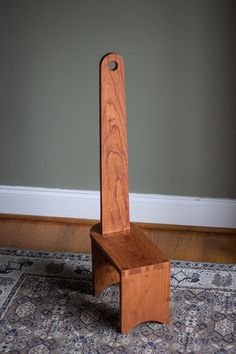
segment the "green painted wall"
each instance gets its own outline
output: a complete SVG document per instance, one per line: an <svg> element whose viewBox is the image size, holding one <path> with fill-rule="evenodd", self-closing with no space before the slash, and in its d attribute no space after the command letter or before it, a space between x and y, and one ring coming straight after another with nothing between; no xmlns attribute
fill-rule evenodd
<svg viewBox="0 0 236 354"><path fill-rule="evenodd" d="M126 68L127 111L128 131L130 192L236 198L236 170L235 166L236 134L236 1L224 0L115 0L1 0L0 5L0 168L0 184L99 190L98 135L98 66L101 57L108 52L117 52L124 57Z"/></svg>

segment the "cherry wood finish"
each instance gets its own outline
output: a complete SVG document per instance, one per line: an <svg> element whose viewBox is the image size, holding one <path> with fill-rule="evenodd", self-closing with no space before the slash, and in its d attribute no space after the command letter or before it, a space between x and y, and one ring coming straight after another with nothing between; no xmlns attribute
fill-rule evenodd
<svg viewBox="0 0 236 354"><path fill-rule="evenodd" d="M122 58L116 54L109 54L101 61L100 76L100 134L101 190L101 223L92 227L90 232L92 249L93 275L94 294L98 295L108 286L116 282L120 282L120 327L121 333L125 333L138 324L147 321L157 321L168 324L169 318L170 296L170 262L154 244L146 236L137 226L130 224L129 215L128 176L128 164L126 126L125 99L124 64ZM113 70L110 66L111 63L115 64Z"/></svg>
<svg viewBox="0 0 236 354"><path fill-rule="evenodd" d="M146 321L157 321L163 323L169 323L170 317L169 309L170 297L170 262L166 262L161 264L161 268L154 268L148 271L143 271L141 268L139 273L129 273L129 276L121 276L120 299L120 305L121 309L120 313L121 317L120 320L121 332L125 333L135 326Z"/></svg>
<svg viewBox="0 0 236 354"><path fill-rule="evenodd" d="M94 295L98 295L107 287L118 282L120 283L120 327L121 333L126 333L135 326L146 321L157 321L163 323L169 323L170 285L170 263L162 253L145 235L139 228L131 223L131 230L103 235L99 232L101 225L99 224L94 226L91 230L93 269Z"/></svg>
<svg viewBox="0 0 236 354"><path fill-rule="evenodd" d="M93 279L93 283L96 285L93 287L94 295L96 296L100 294L103 290L111 285L119 282L120 281L120 277L118 272L109 261L106 257L100 250L95 243L92 243L92 253L93 257L92 257Z"/></svg>
<svg viewBox="0 0 236 354"><path fill-rule="evenodd" d="M130 225L129 220L129 207L128 184L128 163L127 148L126 125L125 85L124 76L124 65L123 60L118 54L111 54L104 57L101 63L100 72L100 136L101 158L101 212L102 234L105 234L119 231L129 229ZM115 64L114 70L110 69L109 64Z"/></svg>
<svg viewBox="0 0 236 354"><path fill-rule="evenodd" d="M100 231L99 233L100 223L91 229L91 236L94 242L93 243L104 252L114 266L119 271L124 275L147 270L159 269L168 260L163 254L146 236L138 227L131 223L131 229L127 231L119 232L108 235L101 235Z"/></svg>

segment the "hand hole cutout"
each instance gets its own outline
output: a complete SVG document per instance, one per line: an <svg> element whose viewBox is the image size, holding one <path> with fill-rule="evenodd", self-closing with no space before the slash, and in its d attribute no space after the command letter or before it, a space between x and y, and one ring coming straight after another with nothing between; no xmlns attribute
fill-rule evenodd
<svg viewBox="0 0 236 354"><path fill-rule="evenodd" d="M115 61L110 61L108 64L109 70L111 71L115 71L118 67L118 63Z"/></svg>

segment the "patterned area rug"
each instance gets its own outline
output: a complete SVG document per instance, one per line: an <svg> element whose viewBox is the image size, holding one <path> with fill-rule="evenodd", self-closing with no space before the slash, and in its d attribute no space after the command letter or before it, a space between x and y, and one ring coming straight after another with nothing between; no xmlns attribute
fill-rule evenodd
<svg viewBox="0 0 236 354"><path fill-rule="evenodd" d="M152 322L148 322L138 326L124 336L119 333L119 286L115 285L105 290L98 299L91 295L92 286L91 277L91 255L38 252L0 249L0 324L1 328L0 337L0 353L73 353L96 354L121 353L182 353L217 354L236 353L236 299L235 295L236 285L236 265L225 265L176 261L172 262L171 291L171 322L168 326Z"/></svg>

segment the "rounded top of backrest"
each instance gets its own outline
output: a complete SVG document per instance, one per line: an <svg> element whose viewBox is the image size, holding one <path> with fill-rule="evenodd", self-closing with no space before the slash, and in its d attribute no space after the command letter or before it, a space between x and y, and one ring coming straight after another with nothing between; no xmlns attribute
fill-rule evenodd
<svg viewBox="0 0 236 354"><path fill-rule="evenodd" d="M119 69L124 70L124 61L122 57L119 54L115 53L108 53L102 58L100 64L101 66L101 70L104 71L104 70L113 73L111 72L115 72Z"/></svg>

